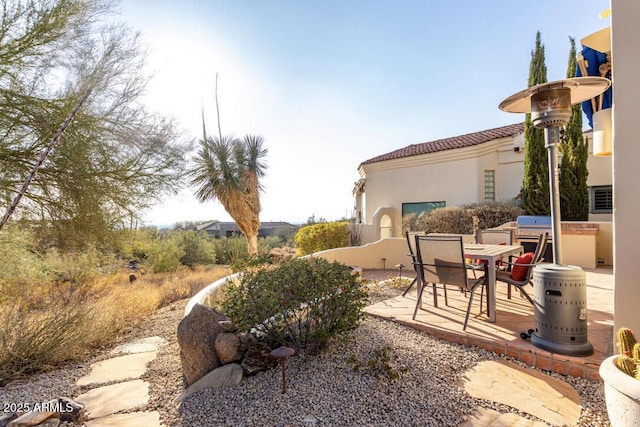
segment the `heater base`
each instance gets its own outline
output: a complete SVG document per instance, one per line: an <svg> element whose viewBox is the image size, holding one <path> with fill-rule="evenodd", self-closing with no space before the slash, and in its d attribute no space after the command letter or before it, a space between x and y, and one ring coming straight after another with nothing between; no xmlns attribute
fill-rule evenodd
<svg viewBox="0 0 640 427"><path fill-rule="evenodd" d="M593 354L593 346L590 342L565 344L547 340L538 336L534 333L530 335L531 342L534 346L553 353L571 356L589 356Z"/></svg>

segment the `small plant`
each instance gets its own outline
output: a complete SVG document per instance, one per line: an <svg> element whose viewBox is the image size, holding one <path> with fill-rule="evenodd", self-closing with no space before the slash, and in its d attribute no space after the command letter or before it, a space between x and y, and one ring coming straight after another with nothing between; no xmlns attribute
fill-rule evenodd
<svg viewBox="0 0 640 427"><path fill-rule="evenodd" d="M395 368L392 364L393 359L395 359L391 353L392 349L388 344L378 349L374 350L373 358L365 362L359 360L355 354L350 355L346 363L351 366L355 373L366 369L370 372L377 378L385 378L391 381L393 381L399 378L401 373L406 369L402 369Z"/></svg>
<svg viewBox="0 0 640 427"><path fill-rule="evenodd" d="M640 380L640 343L637 342L630 328L622 327L617 332L618 347L621 353L615 361L615 365L622 371L628 375Z"/></svg>

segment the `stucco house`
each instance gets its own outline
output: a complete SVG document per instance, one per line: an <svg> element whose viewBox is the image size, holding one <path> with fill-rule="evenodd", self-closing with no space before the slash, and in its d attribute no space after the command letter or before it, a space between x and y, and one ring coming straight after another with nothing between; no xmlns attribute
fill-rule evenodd
<svg viewBox="0 0 640 427"><path fill-rule="evenodd" d="M356 222L362 225L362 241L368 243L386 237L402 237L402 218L404 214L423 211L446 206L456 206L475 202L508 200L518 197L523 181L525 149L523 122L491 129L407 146L363 161L358 168L360 178L354 187ZM591 147L591 130L584 135L589 140L588 181L590 196L590 221L598 221L610 224L612 220L612 180L611 157L593 157Z"/></svg>

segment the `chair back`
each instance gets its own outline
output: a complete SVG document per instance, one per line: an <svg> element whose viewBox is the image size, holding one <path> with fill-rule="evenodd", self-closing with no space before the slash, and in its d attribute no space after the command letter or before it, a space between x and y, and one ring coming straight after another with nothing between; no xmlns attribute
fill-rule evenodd
<svg viewBox="0 0 640 427"><path fill-rule="evenodd" d="M539 235L538 243L537 244L532 262L534 264L538 264L542 261L544 253L545 253L548 242L549 237L548 232L544 232Z"/></svg>
<svg viewBox="0 0 640 427"><path fill-rule="evenodd" d="M415 241L412 237L412 235L410 235L409 231L405 231L405 235L408 247L409 252L408 254L412 259L415 263L416 259Z"/></svg>
<svg viewBox="0 0 640 427"><path fill-rule="evenodd" d="M463 251L463 241L461 235L415 235L416 255L419 264L418 271L423 283L436 283L448 285L453 285L465 289L467 288L467 269L464 258Z"/></svg>
<svg viewBox="0 0 640 427"><path fill-rule="evenodd" d="M477 230L476 235L476 239L477 243L482 244L500 244L513 245L513 240L512 231L508 230L486 229L484 230Z"/></svg>

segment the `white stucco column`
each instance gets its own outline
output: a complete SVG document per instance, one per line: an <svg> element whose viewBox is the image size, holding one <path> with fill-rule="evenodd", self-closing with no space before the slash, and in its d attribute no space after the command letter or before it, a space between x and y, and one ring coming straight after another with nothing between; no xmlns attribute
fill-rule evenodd
<svg viewBox="0 0 640 427"><path fill-rule="evenodd" d="M640 311L637 306L640 301L640 179L640 146L638 113L640 109L640 2L636 0L612 0L611 5L612 45L613 117L613 169L614 221L614 333L620 326L628 326L640 337Z"/></svg>

